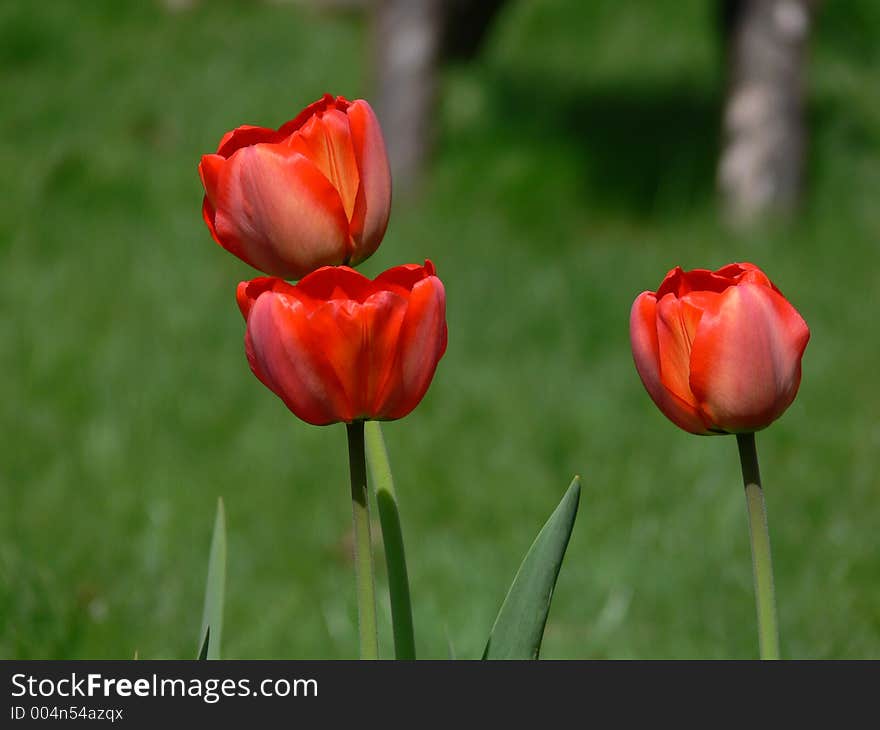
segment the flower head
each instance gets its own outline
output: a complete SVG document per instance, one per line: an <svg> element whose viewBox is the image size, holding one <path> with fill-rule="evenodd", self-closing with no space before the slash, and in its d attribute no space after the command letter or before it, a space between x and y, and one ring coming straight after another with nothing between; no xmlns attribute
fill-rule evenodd
<svg viewBox="0 0 880 730"><path fill-rule="evenodd" d="M715 271L698 269L686 272L678 267L669 272L656 292L646 291L637 297L631 310L630 331L632 350L637 370L652 400L669 419L685 430L698 434L747 432L762 429L778 418L795 399L801 379L801 359L811 333L801 316L758 267L748 263L734 263Z"/></svg>
<svg viewBox="0 0 880 730"><path fill-rule="evenodd" d="M378 247L384 235L390 214L391 184L388 160L380 126L370 105L364 100L352 101L327 94L277 130L245 125L226 133L214 154L203 155L198 169L205 189L203 217L216 242L258 270L283 278L298 279L324 265L356 264L368 258Z"/></svg>
<svg viewBox="0 0 880 730"><path fill-rule="evenodd" d="M258 278L238 285L237 300L247 323L245 341L248 360L253 373L301 419L316 426L362 419L389 420L404 417L422 400L446 347L445 292L430 260L424 266L406 265L389 269L372 281L348 267L324 267L305 277L295 286L276 278Z"/></svg>

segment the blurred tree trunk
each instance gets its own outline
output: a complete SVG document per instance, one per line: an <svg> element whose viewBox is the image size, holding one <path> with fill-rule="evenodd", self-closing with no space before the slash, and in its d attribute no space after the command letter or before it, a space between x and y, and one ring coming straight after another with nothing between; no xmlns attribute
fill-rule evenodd
<svg viewBox="0 0 880 730"><path fill-rule="evenodd" d="M803 181L806 136L804 101L806 48L812 16L813 0L722 0L728 82L723 121L723 146L718 169L718 181L726 212L734 223L748 223L767 213L792 211L799 198Z"/></svg>
<svg viewBox="0 0 880 730"><path fill-rule="evenodd" d="M377 112L383 127L396 184L405 188L418 184L429 154L435 129L435 106L439 67L442 60L449 58L470 58L476 53L493 19L506 0L376 0L374 7L374 38L376 63Z"/></svg>
<svg viewBox="0 0 880 730"><path fill-rule="evenodd" d="M377 93L377 112L382 125L396 183L411 184L418 176L426 159L432 127L431 122L435 98L437 63L442 31L442 0L378 0L374 17L375 26L374 39L376 55Z"/></svg>

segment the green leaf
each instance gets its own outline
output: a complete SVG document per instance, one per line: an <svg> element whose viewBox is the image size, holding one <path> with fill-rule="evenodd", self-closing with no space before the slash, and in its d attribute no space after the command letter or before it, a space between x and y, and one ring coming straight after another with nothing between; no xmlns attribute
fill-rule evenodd
<svg viewBox="0 0 880 730"><path fill-rule="evenodd" d="M205 629L204 640L200 650L197 659L198 661L206 660L210 641L210 625Z"/></svg>
<svg viewBox="0 0 880 730"><path fill-rule="evenodd" d="M199 659L219 659L222 633L223 611L226 570L226 539L225 514L223 500L219 497L210 551L202 623L199 638Z"/></svg>
<svg viewBox="0 0 880 730"><path fill-rule="evenodd" d="M368 421L365 425L365 446L375 491L385 554L395 650L395 658L399 660L414 660L416 655L412 611L403 537L396 494L387 451L379 421Z"/></svg>
<svg viewBox="0 0 880 730"><path fill-rule="evenodd" d="M580 494L580 479L576 475L561 501L540 532L522 562L499 612L491 632L482 659L538 659L553 592L576 517Z"/></svg>

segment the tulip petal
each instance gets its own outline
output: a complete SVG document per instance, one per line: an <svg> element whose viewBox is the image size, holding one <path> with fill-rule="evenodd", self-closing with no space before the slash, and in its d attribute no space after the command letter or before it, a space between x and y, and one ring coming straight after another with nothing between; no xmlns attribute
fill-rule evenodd
<svg viewBox="0 0 880 730"><path fill-rule="evenodd" d="M695 407L665 387L661 375L660 346L658 332L657 300L653 292L643 292L635 301L631 310L630 325L631 346L636 368L647 391L658 408L674 423L685 430L697 434L706 434L708 430Z"/></svg>
<svg viewBox="0 0 880 730"><path fill-rule="evenodd" d="M224 158L216 154L208 154L202 156L198 169L200 177L206 192L206 197L213 199L217 196L221 178L222 170L226 162Z"/></svg>
<svg viewBox="0 0 880 730"><path fill-rule="evenodd" d="M309 315L307 325L307 336L311 348L321 353L321 358L332 372L334 384L338 387L346 402L346 408L336 408L337 419L349 422L365 415L364 394L366 379L368 326L362 304L340 297L320 304Z"/></svg>
<svg viewBox="0 0 880 730"><path fill-rule="evenodd" d="M285 137L275 130L257 126L243 125L225 134L218 146L216 154L223 158L228 159L239 149L261 143L278 143Z"/></svg>
<svg viewBox="0 0 880 730"><path fill-rule="evenodd" d="M354 152L360 175L360 184L351 221L351 234L355 242L355 252L351 262L353 266L368 258L378 247L385 233L389 219L391 203L391 177L385 143L378 120L370 105L365 100L356 100L349 105L347 112Z"/></svg>
<svg viewBox="0 0 880 730"><path fill-rule="evenodd" d="M337 191L342 202L347 221L351 219L360 182L360 177L353 147L348 118L345 113L334 108L313 116L295 133L290 136L286 143L290 148L299 152L312 161Z"/></svg>
<svg viewBox="0 0 880 730"><path fill-rule="evenodd" d="M343 96L334 97L333 94L325 93L322 98L308 105L293 119L287 122L280 127L278 131L284 138L288 138L292 134L297 131L311 118L315 115L322 113L328 109L336 108L344 113L351 103Z"/></svg>
<svg viewBox="0 0 880 730"><path fill-rule="evenodd" d="M324 354L322 343L310 323L307 308L297 297L274 293L267 293L257 299L248 316L246 339L246 352L253 372L263 383L279 396L293 413L303 420L314 425L324 425L353 418L352 406L340 381Z"/></svg>
<svg viewBox="0 0 880 730"><path fill-rule="evenodd" d="M690 369L691 346L703 311L694 305L686 298L678 298L672 294L668 294L657 301L657 329L659 348L659 358L661 379L665 387L680 398L692 405L696 405L696 400L691 392L689 381Z"/></svg>
<svg viewBox="0 0 880 730"><path fill-rule="evenodd" d="M285 293L292 296L296 295L296 289L287 282L276 277L259 277L252 280L240 282L236 291L236 299L243 317L247 320L250 311L261 294L270 291Z"/></svg>
<svg viewBox="0 0 880 730"><path fill-rule="evenodd" d="M230 246L224 246L219 237L216 231L214 220L217 212L207 196L204 196L202 208L202 213L203 219L207 226L212 237L217 244L222 246L228 250L231 250Z"/></svg>
<svg viewBox="0 0 880 730"><path fill-rule="evenodd" d="M352 268L344 266L332 266L321 268L305 277L298 283L297 288L299 292L317 300L344 299L351 299L359 302L363 302L378 289L372 281Z"/></svg>
<svg viewBox="0 0 880 730"><path fill-rule="evenodd" d="M796 396L801 377L801 359L809 337L809 331L804 321L787 300L771 288L753 283L742 283L725 291L713 304L707 306L692 344L690 386L706 415L723 430L731 432L756 430L766 426L781 415Z"/></svg>
<svg viewBox="0 0 880 730"><path fill-rule="evenodd" d="M387 270L378 276L375 280L375 284L378 288L395 290L407 297L417 283L430 276L434 276L436 272L433 263L427 259L424 266L413 264L400 265Z"/></svg>
<svg viewBox="0 0 880 730"><path fill-rule="evenodd" d="M440 279L434 276L430 276L414 284L405 317L401 326L395 375L379 392L374 407L379 418L394 419L404 417L421 401L432 379L438 363L445 352L447 344L447 327L445 317L445 290Z"/></svg>
<svg viewBox="0 0 880 730"><path fill-rule="evenodd" d="M707 291L720 293L730 286L734 285L737 281L734 277L722 274L724 269L715 272L705 269L696 269L686 272L677 266L667 274L656 293L657 300L661 301L667 294L673 294L680 298L693 291Z"/></svg>
<svg viewBox="0 0 880 730"><path fill-rule="evenodd" d="M256 268L282 278L299 278L319 266L340 263L344 260L348 244L348 225L338 193L312 162L282 145L259 145L238 150L219 172L219 182L211 189L207 189L209 199L215 209L214 228L221 244Z"/></svg>
<svg viewBox="0 0 880 730"><path fill-rule="evenodd" d="M361 387L362 399L360 414L366 417L372 417L382 412L381 407L382 401L388 389L406 387L394 381L399 341L403 322L408 310L407 299L391 291L380 291L372 295L362 306L366 334L362 362L363 374Z"/></svg>
<svg viewBox="0 0 880 730"><path fill-rule="evenodd" d="M372 417L376 413L373 403L381 386L387 383L394 364L398 338L406 310L406 300L391 291L375 292L365 303L341 299L334 299L316 307L309 317L308 325L314 347L319 348L351 406L344 414L343 420Z"/></svg>
<svg viewBox="0 0 880 730"><path fill-rule="evenodd" d="M213 238L217 244L225 248L237 256L242 257L243 252L237 240L222 240L216 229L216 209L212 201L218 198L223 170L227 160L216 154L203 155L198 168L198 171L206 193L204 197L202 211L204 220Z"/></svg>

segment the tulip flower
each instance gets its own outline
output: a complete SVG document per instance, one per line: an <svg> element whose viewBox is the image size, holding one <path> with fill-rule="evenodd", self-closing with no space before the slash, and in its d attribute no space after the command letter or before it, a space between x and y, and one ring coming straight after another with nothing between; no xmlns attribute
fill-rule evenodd
<svg viewBox="0 0 880 730"><path fill-rule="evenodd" d="M372 281L348 267L323 267L305 277L295 286L276 278L260 278L239 284L236 297L246 321L246 353L255 376L284 401L292 412L306 422L317 425L364 420L395 420L408 414L423 398L446 347L445 292L432 263L426 260L425 266L405 265L390 269Z"/></svg>
<svg viewBox="0 0 880 730"><path fill-rule="evenodd" d="M811 333L803 319L761 270L750 263L735 263L714 271L699 269L686 272L678 267L669 272L656 292L647 291L638 296L631 309L630 328L632 351L638 373L655 404L674 424L694 434L736 434L748 509L761 659L779 659L779 648L770 545L765 503L758 463L754 432L768 426L786 410L797 394L801 379L801 360Z"/></svg>
<svg viewBox="0 0 880 730"><path fill-rule="evenodd" d="M216 153L203 156L198 169L204 187L203 218L217 243L255 268L273 276L296 280L325 265L357 265L374 253L384 236L390 212L391 184L388 160L380 126L370 105L364 100L350 101L327 94L277 130L253 126L241 126L223 136Z"/></svg>
<svg viewBox="0 0 880 730"><path fill-rule="evenodd" d="M636 367L648 393L663 413L679 427L696 434L740 433L761 430L779 417L794 400L801 380L801 359L811 333L803 319L761 270L749 263L731 264L714 272L701 269L686 272L677 267L668 273L657 292L645 291L633 303L630 324L631 344Z"/></svg>
<svg viewBox="0 0 880 730"><path fill-rule="evenodd" d="M238 284L237 300L246 322L246 354L253 373L301 419L316 426L345 421L348 441L361 658L378 658L378 647L365 450L364 420L389 420L404 417L420 402L446 349L445 292L432 263L393 267L372 281L348 267L321 267L294 286L278 278L259 278ZM377 493L389 575L395 645L399 658L415 659L411 610L403 547L394 492L380 431L371 431L371 463L385 465Z"/></svg>

